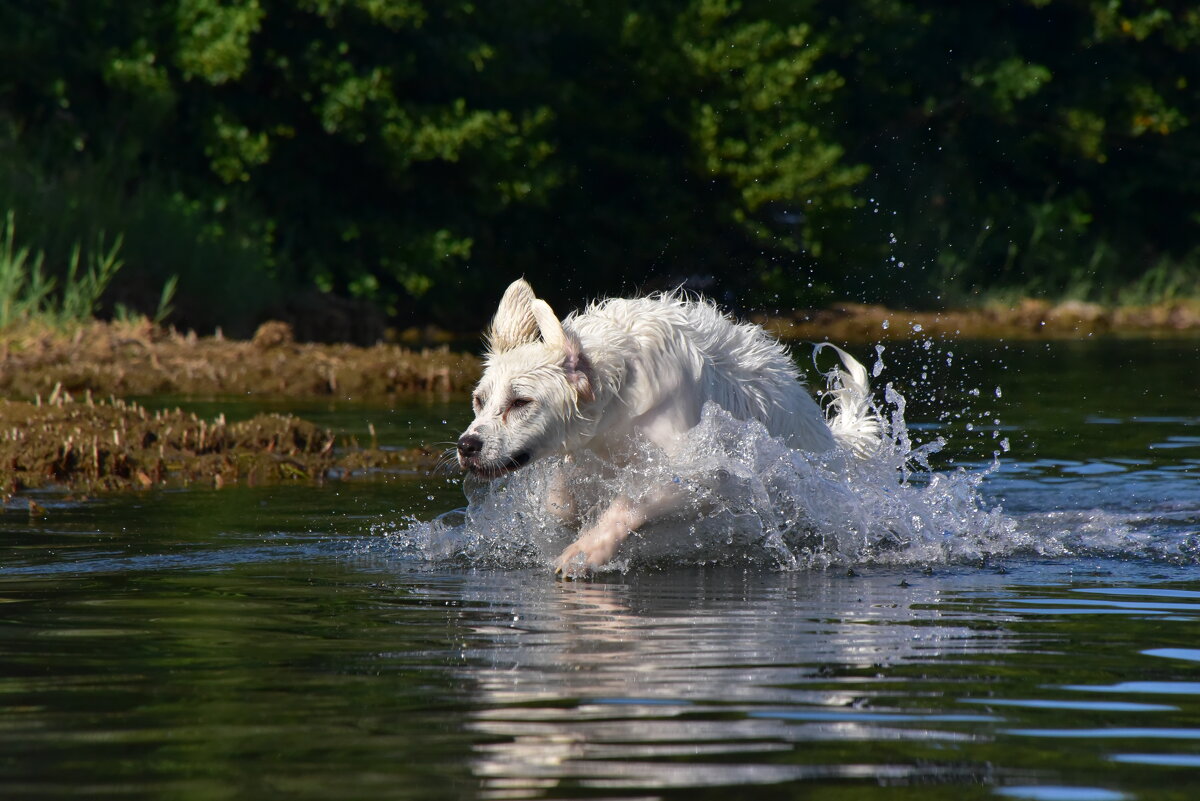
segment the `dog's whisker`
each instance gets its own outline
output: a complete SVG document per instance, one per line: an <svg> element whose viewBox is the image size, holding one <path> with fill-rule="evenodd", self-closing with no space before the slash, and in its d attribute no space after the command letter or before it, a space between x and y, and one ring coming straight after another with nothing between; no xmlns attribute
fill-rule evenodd
<svg viewBox="0 0 1200 801"><path fill-rule="evenodd" d="M457 452L456 448L446 448L437 459L432 469L430 470L431 474L436 474L442 472L450 472L450 465L456 461Z"/></svg>

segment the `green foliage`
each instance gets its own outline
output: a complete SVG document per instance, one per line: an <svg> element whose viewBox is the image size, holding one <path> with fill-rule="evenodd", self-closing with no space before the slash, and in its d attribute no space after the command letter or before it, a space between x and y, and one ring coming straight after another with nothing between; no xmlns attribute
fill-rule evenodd
<svg viewBox="0 0 1200 801"><path fill-rule="evenodd" d="M1158 302L1195 299L1200 291L1200 246L1180 260L1163 258L1132 283L1118 287L1109 300L1124 305L1146 305Z"/></svg>
<svg viewBox="0 0 1200 801"><path fill-rule="evenodd" d="M1163 264L1187 264L1200 235L1200 139L1189 122L1199 110L1194 88L1200 77L1200 14L1192 4L1167 0L1032 0L977 4L927 4L896 0L815 4L843 34L831 38L832 64L852 78L854 91L838 93L839 113L860 138L847 156L870 162L874 172L861 188L878 200L879 215L856 221L859 244L845 240L844 261L886 265L878 283L881 299L904 303L958 302L1003 286L1034 294L1112 299ZM898 254L908 265L903 275L887 259Z"/></svg>
<svg viewBox="0 0 1200 801"><path fill-rule="evenodd" d="M89 321L95 316L100 307L101 299L124 264L119 256L123 239L119 236L107 247L102 234L85 258L82 247L77 243L72 247L62 284L45 273L46 255L41 251L33 251L27 246L18 246L14 212L10 210L0 231L0 329L23 323L37 323L52 327L62 328ZM169 312L167 306L174 291L174 280L164 286L160 311ZM86 260L86 269L80 268Z"/></svg>
<svg viewBox="0 0 1200 801"><path fill-rule="evenodd" d="M177 61L185 80L200 79L216 87L244 76L251 58L251 36L259 31L264 12L257 1L220 3L211 0L179 0L176 17L178 41Z"/></svg>
<svg viewBox="0 0 1200 801"><path fill-rule="evenodd" d="M178 288L178 275L172 275L163 285L156 308L151 319L154 324L161 325L170 317L174 310L173 302Z"/></svg>
<svg viewBox="0 0 1200 801"><path fill-rule="evenodd" d="M54 281L46 277L43 270L44 253L31 253L28 247L16 246L15 213L8 211L4 227L0 234L0 328L6 328L15 323L37 317L45 309L54 286Z"/></svg>
<svg viewBox="0 0 1200 801"><path fill-rule="evenodd" d="M56 314L62 321L89 321L99 309L101 298L123 264L118 255L123 240L119 235L111 247L106 249L102 234L95 249L89 253L87 271L80 273L81 249L77 243L72 250Z"/></svg>
<svg viewBox="0 0 1200 801"><path fill-rule="evenodd" d="M460 329L480 324L506 281L523 273L555 302L686 281L720 296L773 305L818 302L833 295L920 305L961 301L1001 287L1092 297L1184 292L1200 231L1200 136L1197 132L1200 13L1184 0L1001 0L991 3L843 0L536 1L532 0L172 0L145 2L44 0L0 6L0 206L20 211L27 268L38 251L64 280L72 242L95 242L101 231L123 232L122 268L104 298L150 315L171 305L180 324L242 332L311 290L371 300L404 326L433 319ZM164 304L158 289L177 274L178 293Z"/></svg>
<svg viewBox="0 0 1200 801"><path fill-rule="evenodd" d="M38 167L36 155L0 145L0 208L20 209L19 245L44 254L48 275L64 281L75 244L100 242L106 231L120 231L122 268L103 298L115 314L118 304L147 317L156 313L162 287L175 276L178 287L171 322L210 330L217 324L238 335L253 334L255 319L276 304L285 288L268 274L269 258L263 230L257 222L214 213L211 206L166 185L162 178L130 175L114 164L100 165L82 157L74 159L70 173L52 174Z"/></svg>
<svg viewBox="0 0 1200 801"><path fill-rule="evenodd" d="M706 174L726 181L733 192L725 199L728 216L764 244L799 252L805 241L818 242L813 228L795 224L794 219L809 217L814 203L843 207L855 205L850 189L865 176L866 167L842 165L843 147L829 139L814 121L813 111L828 103L844 82L835 72L814 69L822 50L807 25L779 26L766 19L743 20L737 5L719 0L702 0L683 13L677 25L676 42L702 87L696 93L688 128L693 149Z"/></svg>

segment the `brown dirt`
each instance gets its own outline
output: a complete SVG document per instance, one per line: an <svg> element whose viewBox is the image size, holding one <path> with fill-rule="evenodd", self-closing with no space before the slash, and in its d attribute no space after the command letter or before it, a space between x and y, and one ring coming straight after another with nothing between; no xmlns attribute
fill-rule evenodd
<svg viewBox="0 0 1200 801"><path fill-rule="evenodd" d="M1152 335L1200 333L1200 301L1186 301L1142 307L1113 308L1071 300L1055 305L1043 300L1025 299L1014 306L993 306L977 309L934 312L897 311L881 306L848 303L827 309L799 311L788 315L759 316L754 319L782 340L828 340L852 342L909 339L920 336L975 338L1077 338L1094 334Z"/></svg>
<svg viewBox="0 0 1200 801"><path fill-rule="evenodd" d="M288 324L279 322L264 323L251 341L236 341L165 330L145 322L130 324L95 322L67 334L42 329L10 331L0 335L0 396L27 398L48 394L56 385L77 395L89 390L96 396L130 397L168 394L201 396L253 394L298 397L331 396L360 399L381 399L415 393L466 391L478 378L482 362L474 355L450 350L447 346L418 350L387 343L369 347L297 343ZM978 338L1070 338L1104 333L1141 334L1200 333L1200 301L1115 309L1073 301L1056 305L1028 298L1014 306L938 312L897 311L880 306L847 303L832 308L753 318L784 340L872 341L930 336Z"/></svg>
<svg viewBox="0 0 1200 801"><path fill-rule="evenodd" d="M265 323L251 341L235 341L165 330L149 324L94 323L79 328L71 335L45 330L10 331L0 338L0 395L31 398L37 393L48 394L56 385L77 395L89 390L96 395L124 397L163 394L196 396L262 394L308 397L381 398L403 394L459 391L468 388L479 375L480 361L473 355L452 352L447 348L415 350L389 344L366 347L296 343L287 323Z"/></svg>
<svg viewBox="0 0 1200 801"><path fill-rule="evenodd" d="M204 483L218 487L233 483L259 484L286 481L319 481L370 469L388 468L426 470L434 465L436 454L421 448L404 451L340 447L331 432L289 415L264 414L245 421L227 423L223 416L208 421L181 410L152 412L137 404L119 400L98 402L89 395L79 401L61 389L44 401L29 402L0 400L0 487L8 496L27 488L51 485L90 490L145 489L164 484Z"/></svg>
<svg viewBox="0 0 1200 801"><path fill-rule="evenodd" d="M298 344L288 324L265 323L250 342L167 331L144 322L125 324L96 322L67 334L45 330L8 331L0 336L0 396L36 398L35 402L0 401L0 491L8 493L50 484L85 490L150 488L162 484L201 482L218 486L236 482L318 481L378 468L426 470L434 465L436 455L420 448L395 452L336 442L333 433L292 416L262 415L246 421L205 420L179 410L155 413L117 398L160 394L200 396L253 394L299 397L332 396L379 400L403 394L461 392L473 385L482 368L478 357L441 348L418 350L387 344L369 346ZM1200 333L1200 301L1118 310L1073 301L1058 305L1028 299L1013 307L947 312L908 312L858 304L756 319L784 340L874 341L918 336L1067 338L1106 333L1135 334Z"/></svg>

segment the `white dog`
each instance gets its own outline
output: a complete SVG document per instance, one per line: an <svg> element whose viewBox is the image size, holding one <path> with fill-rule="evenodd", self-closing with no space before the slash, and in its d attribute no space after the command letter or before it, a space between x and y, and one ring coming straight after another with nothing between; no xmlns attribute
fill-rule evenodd
<svg viewBox="0 0 1200 801"><path fill-rule="evenodd" d="M670 456L684 433L699 423L704 405L712 401L739 419L760 421L772 435L782 437L792 447L816 453L841 447L862 457L879 445L882 421L870 402L865 369L836 347L847 371L838 372L830 389L829 420L809 393L786 349L757 326L732 321L708 301L689 299L677 293L599 302L560 321L545 301L536 298L528 282L516 280L506 290L489 330L485 372L472 396L476 417L457 442L459 464L474 475L492 480L551 454L569 457L586 449L614 462L629 458L631 441L648 440ZM556 561L557 572L572 575L592 570L609 562L630 533L680 507L682 490L675 485L655 489L639 500L618 496ZM574 513L570 499L555 498L553 504L566 514Z"/></svg>

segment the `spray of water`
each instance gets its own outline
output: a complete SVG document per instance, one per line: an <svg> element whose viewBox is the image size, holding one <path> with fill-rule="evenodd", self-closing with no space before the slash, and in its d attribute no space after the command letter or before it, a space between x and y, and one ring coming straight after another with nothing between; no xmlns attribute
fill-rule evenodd
<svg viewBox="0 0 1200 801"><path fill-rule="evenodd" d="M928 458L942 446L941 440L915 446L905 425L905 398L889 384L884 390L888 432L877 452L865 460L843 452L816 454L791 449L756 422L737 420L715 404L705 407L701 421L671 457L644 442L628 466L613 465L587 453L571 461L545 459L494 483L466 481L467 506L426 522L412 521L383 532L392 546L407 556L440 563L501 567L549 566L564 547L618 495L636 499L670 484L683 487L688 502L668 518L652 522L627 541L612 569L626 570L677 565L734 564L791 570L869 563L903 564L978 560L1004 549L1014 540L1014 524L998 509L982 503L979 487L989 470L932 471ZM557 482L567 484L576 499L580 519L564 523L547 504Z"/></svg>
<svg viewBox="0 0 1200 801"><path fill-rule="evenodd" d="M737 420L718 407L709 406L678 452L670 456L645 444L627 467L608 463L593 455L538 462L498 482L464 481L468 504L431 520L410 519L376 524L370 546L424 565L548 569L557 555L617 496L639 499L668 485L684 488L687 501L676 514L650 524L631 538L609 569L624 571L719 563L786 571L870 564L912 565L979 564L1007 557L1060 558L1087 556L1200 564L1200 539L1193 505L1177 509L1037 508L1017 514L1005 513L984 491L985 481L1005 483L1001 458L1010 450L1007 431L992 409L1003 393L1000 388L950 388L926 375L943 364L958 367L952 352L927 339L919 343L911 391L928 409L921 414L938 422L912 427L906 421L907 398L892 383L885 383L884 346L878 346L871 371L888 425L882 447L866 460L838 452L816 455L790 449L756 423ZM565 482L578 503L578 519L564 522L546 503ZM954 429L958 454L976 454L967 461L938 453L945 444L940 436L923 444L915 438Z"/></svg>

